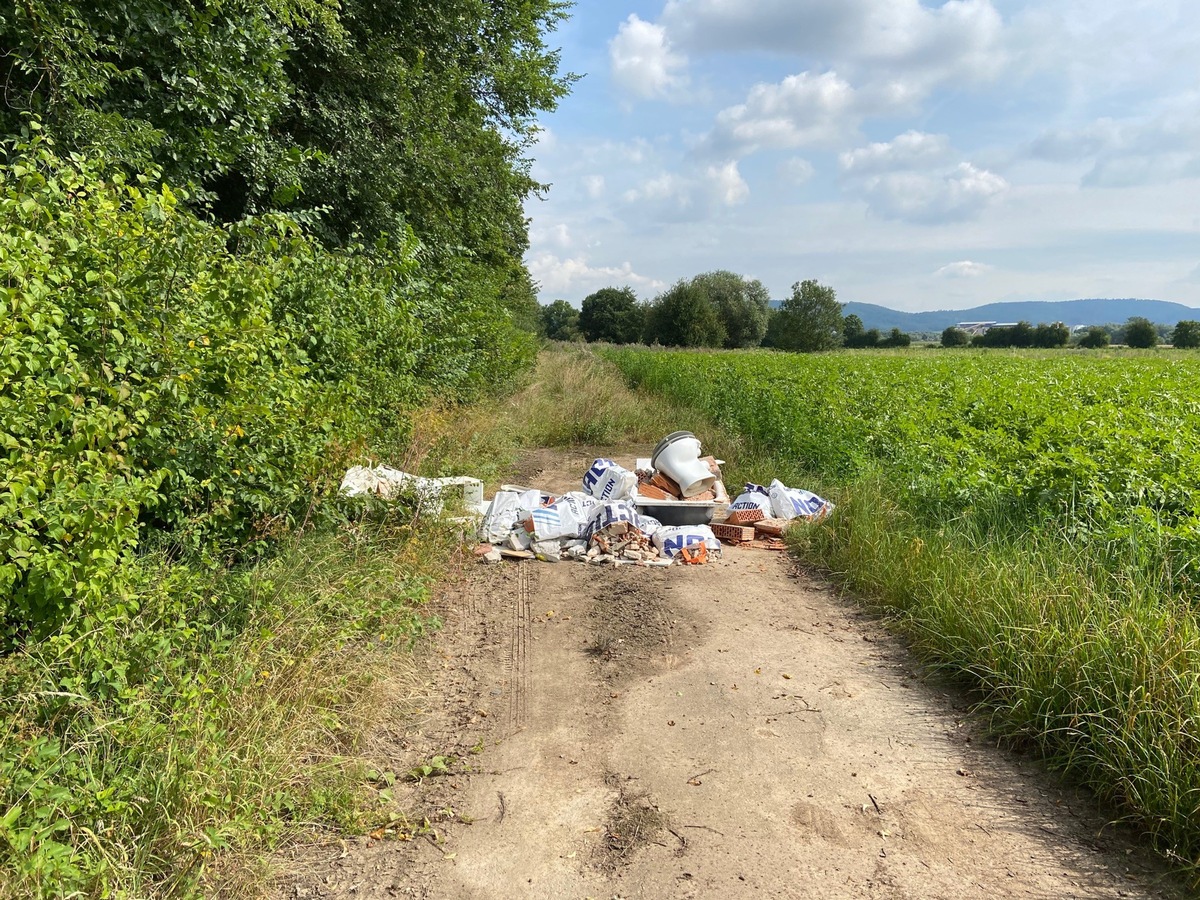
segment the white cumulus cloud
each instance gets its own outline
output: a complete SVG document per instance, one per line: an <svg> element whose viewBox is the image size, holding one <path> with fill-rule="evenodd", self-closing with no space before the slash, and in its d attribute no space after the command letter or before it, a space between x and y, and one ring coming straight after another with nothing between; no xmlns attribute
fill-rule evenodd
<svg viewBox="0 0 1200 900"><path fill-rule="evenodd" d="M642 99L670 96L686 85L687 57L672 48L665 27L644 20L632 13L620 27L616 36L610 41L609 50L613 79L621 87L635 97Z"/></svg>
<svg viewBox="0 0 1200 900"><path fill-rule="evenodd" d="M707 174L710 184L719 200L726 206L731 206L741 203L749 196L750 190L748 185L741 175L736 161L731 161L721 166L712 166L707 169Z"/></svg>
<svg viewBox="0 0 1200 900"><path fill-rule="evenodd" d="M754 85L744 103L729 107L718 113L714 127L704 142L710 150L725 155L742 156L764 148L786 149L836 144L856 129L859 121L855 111L855 90L833 71L816 75L806 72L786 77L781 83Z"/></svg>
<svg viewBox="0 0 1200 900"><path fill-rule="evenodd" d="M884 218L919 224L937 224L974 219L992 202L1009 189L1008 182L1001 176L968 162L951 163L954 153L947 136L908 131L889 142L876 143L840 154L839 162L844 188L864 198L872 211Z"/></svg>
<svg viewBox="0 0 1200 900"><path fill-rule="evenodd" d="M903 171L873 176L862 183L860 190L872 210L885 218L920 224L940 224L974 219L995 199L1010 188L1002 177L964 161L948 172L938 173Z"/></svg>
<svg viewBox="0 0 1200 900"><path fill-rule="evenodd" d="M583 296L603 287L628 285L648 293L657 293L666 287L665 282L638 274L628 260L616 265L592 265L586 256L561 257L553 253L538 253L525 261L534 280L539 286L539 293L543 303L560 295Z"/></svg>
<svg viewBox="0 0 1200 900"><path fill-rule="evenodd" d="M712 165L700 170L686 170L679 172L663 172L626 191L621 198L629 206L639 208L638 216L663 222L696 221L707 218L720 208L738 205L749 197L750 189L740 172L736 161L728 161L718 165Z"/></svg>
<svg viewBox="0 0 1200 900"><path fill-rule="evenodd" d="M909 131L897 137L891 142L873 143L866 147L844 152L839 155L839 166L844 175L863 176L899 170L912 170L925 169L942 164L952 155L948 136Z"/></svg>
<svg viewBox="0 0 1200 900"><path fill-rule="evenodd" d="M692 53L767 52L800 60L805 67L833 68L849 72L857 84L873 84L895 96L922 96L938 85L966 80L989 81L1001 72L1009 59L1004 20L990 0L950 0L935 6L911 0L669 0L659 21L677 45Z"/></svg>

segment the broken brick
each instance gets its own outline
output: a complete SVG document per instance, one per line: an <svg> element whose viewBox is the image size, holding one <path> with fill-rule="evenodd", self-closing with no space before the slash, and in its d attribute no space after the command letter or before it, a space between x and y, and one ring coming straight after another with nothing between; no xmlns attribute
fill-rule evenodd
<svg viewBox="0 0 1200 900"><path fill-rule="evenodd" d="M754 528L758 533L776 537L782 536L791 521L784 519L773 518L771 519L764 519L755 523Z"/></svg>
<svg viewBox="0 0 1200 900"><path fill-rule="evenodd" d="M755 528L748 526L721 524L713 524L711 528L715 536L719 539L737 543L753 541L755 537Z"/></svg>
<svg viewBox="0 0 1200 900"><path fill-rule="evenodd" d="M670 501L677 499L658 486L651 483L643 483L638 486L638 495L645 498Z"/></svg>
<svg viewBox="0 0 1200 900"><path fill-rule="evenodd" d="M751 525L766 518L764 512L760 509L740 509L738 510L731 510L728 514L726 522L731 525Z"/></svg>
<svg viewBox="0 0 1200 900"><path fill-rule="evenodd" d="M651 480L651 484L665 491L675 499L680 499L682 496L682 491L679 486L671 479L662 473L656 473Z"/></svg>

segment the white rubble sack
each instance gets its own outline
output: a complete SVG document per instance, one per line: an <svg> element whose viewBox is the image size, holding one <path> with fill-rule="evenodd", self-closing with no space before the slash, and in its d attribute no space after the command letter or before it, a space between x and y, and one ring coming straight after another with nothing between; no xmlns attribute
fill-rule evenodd
<svg viewBox="0 0 1200 900"><path fill-rule="evenodd" d="M773 517L773 505L771 492L765 487L751 483L746 483L741 494L729 506L729 511L749 511L758 510L762 511L765 517Z"/></svg>
<svg viewBox="0 0 1200 900"><path fill-rule="evenodd" d="M801 489L789 488L776 479L772 481L769 490L771 505L775 517L789 520L797 518L818 519L833 511L834 507L832 503L808 491Z"/></svg>
<svg viewBox="0 0 1200 900"><path fill-rule="evenodd" d="M390 499L402 493L409 493L415 496L427 512L436 513L442 510L447 502L471 508L477 507L482 501L482 481L464 476L441 478L429 478L418 476L384 465L376 467L354 466L347 471L340 485L340 493L348 497L373 496Z"/></svg>
<svg viewBox="0 0 1200 900"><path fill-rule="evenodd" d="M534 527L534 539L538 542L544 541L582 538L587 531L593 510L599 504L592 498L579 492L574 492L563 495L551 505L535 509L530 513Z"/></svg>
<svg viewBox="0 0 1200 900"><path fill-rule="evenodd" d="M688 525L690 526L664 527L658 530L653 539L655 544L664 556L674 559L681 553L684 548L703 543L711 550L720 550L721 546L710 527L706 525Z"/></svg>
<svg viewBox="0 0 1200 900"><path fill-rule="evenodd" d="M593 463L583 478L583 487L588 494L604 503L612 503L630 498L638 485L637 475L619 466L614 460L598 458Z"/></svg>
<svg viewBox="0 0 1200 900"><path fill-rule="evenodd" d="M522 512L519 501L520 494L510 491L499 491L495 495L484 515L480 530L480 538L483 542L496 544L504 541L520 518Z"/></svg>
<svg viewBox="0 0 1200 900"><path fill-rule="evenodd" d="M639 529L640 515L633 503L625 501L610 503L598 503L592 511L587 533L589 537L601 533L613 535L621 535L632 529Z"/></svg>

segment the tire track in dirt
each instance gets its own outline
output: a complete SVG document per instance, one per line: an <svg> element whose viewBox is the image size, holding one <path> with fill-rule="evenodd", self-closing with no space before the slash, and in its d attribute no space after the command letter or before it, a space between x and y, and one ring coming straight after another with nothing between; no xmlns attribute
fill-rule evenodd
<svg viewBox="0 0 1200 900"><path fill-rule="evenodd" d="M523 561L516 565L515 590L512 594L512 624L509 641L508 666L509 701L508 708L508 725L511 733L525 728L528 719L531 615L531 563Z"/></svg>

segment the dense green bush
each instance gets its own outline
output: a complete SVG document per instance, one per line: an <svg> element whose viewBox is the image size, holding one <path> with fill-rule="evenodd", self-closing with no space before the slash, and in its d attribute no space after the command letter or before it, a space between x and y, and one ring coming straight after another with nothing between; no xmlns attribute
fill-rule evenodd
<svg viewBox="0 0 1200 900"><path fill-rule="evenodd" d="M326 252L284 218L270 217L224 228L203 222L181 207L176 192L150 179L107 174L102 160L59 159L47 141L10 151L0 184L0 270L5 298L0 316L0 443L0 611L10 640L30 630L57 627L75 602L123 589L120 572L144 536L222 556L286 531L307 516L347 460L371 436L403 437L403 413L430 387L443 396L465 395L512 377L526 363L531 349L487 303L446 297L420 282L415 241L391 242L397 248Z"/></svg>

